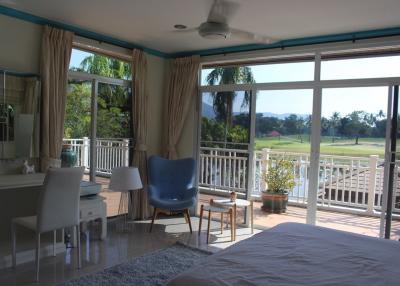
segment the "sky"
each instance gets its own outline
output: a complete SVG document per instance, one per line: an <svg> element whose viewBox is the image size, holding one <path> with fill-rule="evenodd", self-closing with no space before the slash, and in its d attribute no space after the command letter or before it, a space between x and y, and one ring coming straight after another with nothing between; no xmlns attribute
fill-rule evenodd
<svg viewBox="0 0 400 286"><path fill-rule="evenodd" d="M81 62L87 57L93 54L90 54L92 53L81 51L82 50L73 49L72 51L70 63L70 68L73 67L79 67Z"/></svg>
<svg viewBox="0 0 400 286"><path fill-rule="evenodd" d="M341 116L345 116L353 111L358 110L376 114L381 110L386 114L388 89L387 87L363 87L361 88L338 88L324 89L322 99L322 116L329 117L335 112L339 112ZM321 65L321 80L342 79L367 78L388 77L400 77L400 56L390 56L388 57L381 57L357 59L335 60L323 61ZM312 114L312 90L280 90L278 91L259 91L257 96L256 113L262 113L269 112L279 114L291 113L302 114ZM257 83L266 82L278 82L301 81L313 80L314 66L314 62L300 62L298 63L290 63L250 66L254 77ZM206 84L205 79L210 70L203 70L202 77L202 85ZM240 103L236 102L235 110L240 109Z"/></svg>
<svg viewBox="0 0 400 286"><path fill-rule="evenodd" d="M387 104L387 97L388 91L387 87L364 87L360 88L338 88L324 89L322 99L322 116L329 117L335 112L339 112L342 117L356 110L362 110L367 112L376 114L381 110L386 114ZM335 60L323 61L321 65L321 80L362 78L393 77L400 77L400 56L390 56L388 57L380 57L357 59ZM258 91L256 109L256 113L262 113L269 112L279 114L289 113L302 114L312 114L312 90L290 90L268 91ZM277 82L304 81L313 80L314 74L314 62L299 62L297 63L290 63L250 66L254 76L256 83L269 82ZM91 53L73 49L70 63L70 67L78 67L82 60L86 57L91 55ZM235 112L241 111L241 101L238 99L234 106ZM205 78L210 70L203 70L202 75L202 85L206 83Z"/></svg>

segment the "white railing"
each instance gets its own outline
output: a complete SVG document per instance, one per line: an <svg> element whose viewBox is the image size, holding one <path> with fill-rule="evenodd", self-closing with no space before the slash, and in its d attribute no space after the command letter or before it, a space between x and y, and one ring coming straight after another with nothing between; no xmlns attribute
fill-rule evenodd
<svg viewBox="0 0 400 286"><path fill-rule="evenodd" d="M96 174L103 175L110 175L112 168L124 166L129 166L129 143L130 139L125 138L121 139L110 139L100 138L96 140L96 154L97 158L96 167ZM77 166L84 166L88 170L90 167L90 139L87 137L80 139L63 139L63 143L70 145L77 156Z"/></svg>
<svg viewBox="0 0 400 286"><path fill-rule="evenodd" d="M235 149L227 149L207 148L201 148L200 157L200 165L199 182L203 188L234 191L241 193L245 193L247 188L247 181L248 151Z"/></svg>
<svg viewBox="0 0 400 286"><path fill-rule="evenodd" d="M308 178L310 166L309 154L289 152L282 152L265 149L254 153L253 168L248 167L249 151L215 148L201 148L200 161L199 184L201 188L216 191L236 191L244 194L249 187L253 196L258 197L266 187L263 176L268 170L268 164L282 158L294 162L296 185L291 192L289 198L289 203L303 205L307 204ZM380 210L382 198L384 170L383 163L378 156L360 157L320 155L320 174L318 196L318 202L320 207L336 209L349 209L371 215ZM395 203L400 198L400 189L399 182L396 182L394 211L400 211L400 205ZM247 187L248 176L252 176L253 185ZM248 174L248 169L254 169L253 174Z"/></svg>

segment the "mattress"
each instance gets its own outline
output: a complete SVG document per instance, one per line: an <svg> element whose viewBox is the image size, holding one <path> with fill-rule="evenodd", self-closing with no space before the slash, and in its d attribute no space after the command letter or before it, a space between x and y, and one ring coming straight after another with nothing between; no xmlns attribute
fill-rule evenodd
<svg viewBox="0 0 400 286"><path fill-rule="evenodd" d="M318 285L325 286L332 285L349 285L353 286L380 285L385 286L400 285L400 242L369 237L315 226L293 223L284 223L238 243L209 257L200 264L176 277L166 285L173 286L226 285L264 285L275 286Z"/></svg>

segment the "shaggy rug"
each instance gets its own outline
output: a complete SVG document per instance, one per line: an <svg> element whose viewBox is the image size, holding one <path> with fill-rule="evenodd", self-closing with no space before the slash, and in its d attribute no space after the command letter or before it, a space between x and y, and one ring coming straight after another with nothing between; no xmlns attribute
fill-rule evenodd
<svg viewBox="0 0 400 286"><path fill-rule="evenodd" d="M211 254L211 253L198 249L189 247L178 243L170 247L153 252L124 263L111 267L99 272L87 275L59 284L59 286L107 286L128 285L132 286L139 285L143 286L148 285L164 285L171 279L180 273L188 269L196 264L201 263L203 259Z"/></svg>

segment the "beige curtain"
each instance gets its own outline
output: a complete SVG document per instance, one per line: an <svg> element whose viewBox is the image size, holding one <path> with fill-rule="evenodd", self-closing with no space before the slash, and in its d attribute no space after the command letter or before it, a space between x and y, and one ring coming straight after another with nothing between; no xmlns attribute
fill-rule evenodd
<svg viewBox="0 0 400 286"><path fill-rule="evenodd" d="M39 143L40 137L39 139L40 129L39 123L40 110L39 106L40 102L39 97L40 99L40 83L36 77L25 78L25 91L24 100L22 106L22 113L31 114L34 116L32 141L31 152L31 157L35 158L39 156Z"/></svg>
<svg viewBox="0 0 400 286"><path fill-rule="evenodd" d="M45 26L42 38L41 55L41 64L40 68L42 83L41 112L41 130L40 151L41 171L46 171L49 166L55 165L59 165L62 147L63 131L67 83L68 77L68 69L71 55L73 35L74 33L46 26Z"/></svg>
<svg viewBox="0 0 400 286"><path fill-rule="evenodd" d="M177 144L180 138L186 117L187 117L190 106L192 103L197 91L197 87L199 63L200 57L198 56L191 56L193 57L179 58L172 61L168 83L168 93L167 116L167 148L165 156L170 159L174 159L178 158L177 149Z"/></svg>
<svg viewBox="0 0 400 286"><path fill-rule="evenodd" d="M147 82L147 62L145 52L136 49L133 50L132 65L132 85L132 107L134 138L134 145L132 165L138 167L143 185L144 189L138 191L134 191L131 193L132 207L130 211L130 217L133 219L142 219L147 218L151 215L151 210L148 202L148 198L146 190L147 182L147 131L147 117L148 105Z"/></svg>

